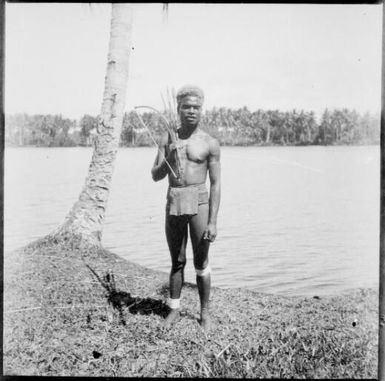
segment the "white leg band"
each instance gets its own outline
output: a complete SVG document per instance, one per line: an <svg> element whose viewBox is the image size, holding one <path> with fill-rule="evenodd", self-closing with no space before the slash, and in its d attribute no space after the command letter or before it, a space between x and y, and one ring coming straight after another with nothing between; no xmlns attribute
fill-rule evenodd
<svg viewBox="0 0 385 381"><path fill-rule="evenodd" d="M195 270L197 275L202 277L207 275L211 273L211 269L209 264L205 269L201 270L195 268Z"/></svg>
<svg viewBox="0 0 385 381"><path fill-rule="evenodd" d="M172 309L176 309L180 308L180 299L176 299L168 298L167 302L168 306Z"/></svg>

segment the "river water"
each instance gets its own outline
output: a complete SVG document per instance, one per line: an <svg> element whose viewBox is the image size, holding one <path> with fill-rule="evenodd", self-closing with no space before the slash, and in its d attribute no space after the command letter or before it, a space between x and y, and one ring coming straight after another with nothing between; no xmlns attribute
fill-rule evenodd
<svg viewBox="0 0 385 381"><path fill-rule="evenodd" d="M378 287L379 261L380 146L343 147L222 147L222 195L218 221L218 238L209 250L213 285L226 288L245 287L262 292L292 295L317 295L336 294L355 287ZM4 171L4 254L48 233L61 223L81 190L92 154L91 148L6 148ZM155 183L151 180L150 170L156 153L154 148L121 148L118 153L104 228L103 245L126 259L154 269L169 272L170 261L164 233L164 211L167 186L166 180ZM191 245L189 241L186 280L195 282Z"/></svg>

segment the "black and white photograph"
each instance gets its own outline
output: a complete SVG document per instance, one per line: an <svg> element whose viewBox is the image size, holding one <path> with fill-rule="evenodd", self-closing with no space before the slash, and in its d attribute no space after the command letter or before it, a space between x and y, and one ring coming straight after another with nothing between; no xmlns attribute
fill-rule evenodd
<svg viewBox="0 0 385 381"><path fill-rule="evenodd" d="M383 4L163 3L60 3L4 2L4 35L3 274L3 376L240 378L385 379L385 368L378 353L382 332L380 261L380 248L381 146L381 119Z"/></svg>

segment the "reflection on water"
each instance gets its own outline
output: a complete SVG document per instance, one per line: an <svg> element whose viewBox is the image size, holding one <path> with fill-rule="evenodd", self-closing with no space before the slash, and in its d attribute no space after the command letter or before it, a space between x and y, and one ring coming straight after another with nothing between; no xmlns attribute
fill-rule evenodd
<svg viewBox="0 0 385 381"><path fill-rule="evenodd" d="M363 147L222 147L222 197L218 220L218 239L210 248L210 259L213 270L213 285L224 287L247 287L263 292L310 295L332 294L354 287L378 286L379 218L379 170L380 148L376 146ZM92 152L87 148L6 148L5 153L5 220L4 241L6 250L17 248L49 232L61 223L81 190ZM149 173L156 151L152 148L119 149L106 217L103 240L105 246L123 257L146 266L168 272L170 261L164 233L164 210L167 185L165 180L154 184ZM186 281L195 281L190 243L188 243Z"/></svg>

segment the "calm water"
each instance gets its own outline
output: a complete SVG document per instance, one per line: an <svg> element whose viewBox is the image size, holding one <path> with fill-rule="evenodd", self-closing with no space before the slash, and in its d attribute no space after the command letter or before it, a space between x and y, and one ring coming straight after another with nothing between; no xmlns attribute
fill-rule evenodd
<svg viewBox="0 0 385 381"><path fill-rule="evenodd" d="M218 238L210 250L210 259L213 270L213 285L221 287L246 287L263 292L303 295L317 295L334 294L351 288L378 286L380 148L376 146L363 147L222 147L222 196L218 225ZM6 252L22 246L32 240L44 235L61 223L81 190L92 153L90 148L6 148L5 153L5 174L4 245ZM103 236L104 246L127 259L148 267L169 272L170 260L164 234L164 210L167 185L165 180L154 184L149 173L156 151L152 148L119 149L113 180ZM186 281L194 281L191 246L189 242Z"/></svg>

